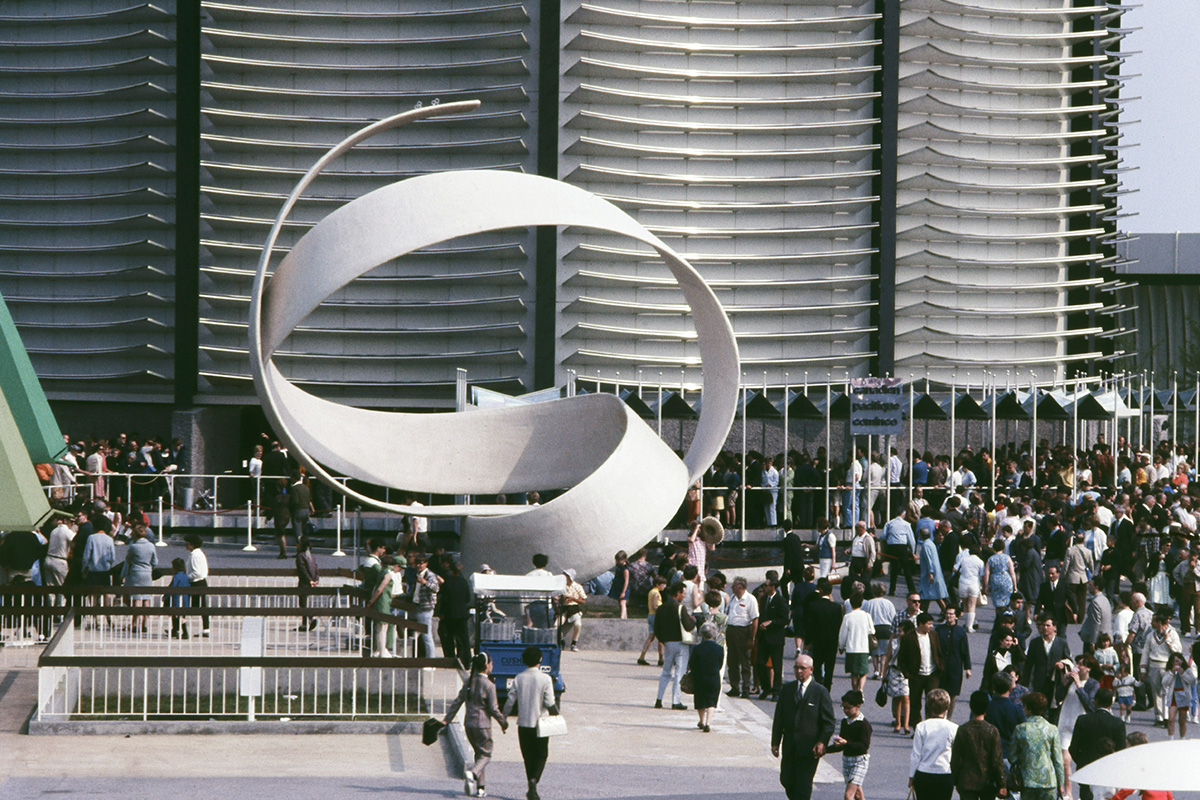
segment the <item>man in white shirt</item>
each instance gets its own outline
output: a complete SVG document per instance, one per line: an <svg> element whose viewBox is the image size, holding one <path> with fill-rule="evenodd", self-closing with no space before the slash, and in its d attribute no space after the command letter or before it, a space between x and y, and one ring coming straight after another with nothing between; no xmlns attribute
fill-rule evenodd
<svg viewBox="0 0 1200 800"><path fill-rule="evenodd" d="M765 523L769 527L775 527L777 523L776 509L779 490L779 473L773 464L773 458L767 457L764 465L762 482L765 489L763 501Z"/></svg>
<svg viewBox="0 0 1200 800"><path fill-rule="evenodd" d="M861 691L865 689L866 677L870 667L871 641L875 632L874 622L870 614L862 610L863 594L855 593L848 599L852 610L843 617L839 635L838 650L846 655L846 667L851 677L851 688Z"/></svg>
<svg viewBox="0 0 1200 800"><path fill-rule="evenodd" d="M757 599L748 591L746 578L738 576L732 581L733 595L726 606L725 612L727 616L726 639L728 647L728 656L729 678L731 689L728 693L730 697L749 697L751 693L752 671L752 663L751 654L754 644L759 613Z"/></svg>
<svg viewBox="0 0 1200 800"><path fill-rule="evenodd" d="M961 488L959 487L968 489L974 486L976 482L976 477L973 472L969 469L966 463L962 463L959 468L952 473L950 478L952 491Z"/></svg>
<svg viewBox="0 0 1200 800"><path fill-rule="evenodd" d="M859 490L862 485L864 472L861 462L857 459L852 459L845 478L848 487L844 493L841 526L845 528L853 528L859 518ZM858 453L861 457L861 449Z"/></svg>
<svg viewBox="0 0 1200 800"><path fill-rule="evenodd" d="M184 537L186 549L189 553L187 564L187 576L192 588L203 588L208 586L207 580L209 569L206 556L202 549L202 538L197 534L189 534ZM205 612L201 615L202 625L202 637L210 637L210 618ZM208 604L206 595L202 593L193 598L193 605L199 608L207 608Z"/></svg>
<svg viewBox="0 0 1200 800"><path fill-rule="evenodd" d="M42 572L43 584L47 586L64 585L68 571L68 559L71 546L77 531L75 518L62 519L51 532L48 543L48 548ZM64 599L62 595L51 595L52 601L57 605L64 604Z"/></svg>

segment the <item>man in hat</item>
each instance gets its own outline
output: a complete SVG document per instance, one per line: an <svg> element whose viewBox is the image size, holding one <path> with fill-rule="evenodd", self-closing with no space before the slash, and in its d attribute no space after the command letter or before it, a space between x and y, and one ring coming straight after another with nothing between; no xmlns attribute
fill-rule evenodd
<svg viewBox="0 0 1200 800"><path fill-rule="evenodd" d="M581 631L583 611L586 601L586 593L582 585L575 580L576 570L572 568L566 568L562 573L566 578L566 585L564 593L559 597L559 609L560 623L558 627L559 648L566 647L568 638L566 634L570 633L570 651L574 652L578 650L577 646Z"/></svg>

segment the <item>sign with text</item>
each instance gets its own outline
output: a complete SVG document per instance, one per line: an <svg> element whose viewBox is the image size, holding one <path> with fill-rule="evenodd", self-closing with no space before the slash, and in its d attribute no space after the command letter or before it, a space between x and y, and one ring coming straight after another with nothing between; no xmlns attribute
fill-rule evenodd
<svg viewBox="0 0 1200 800"><path fill-rule="evenodd" d="M876 436L901 434L903 429L902 382L900 378L852 378L850 382L850 426L852 435L869 435Z"/></svg>

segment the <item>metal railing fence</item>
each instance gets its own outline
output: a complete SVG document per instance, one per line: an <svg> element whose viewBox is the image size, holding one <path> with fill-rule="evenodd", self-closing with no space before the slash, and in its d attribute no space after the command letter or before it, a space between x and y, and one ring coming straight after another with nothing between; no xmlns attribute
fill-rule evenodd
<svg viewBox="0 0 1200 800"><path fill-rule="evenodd" d="M36 719L40 722L95 720L393 719L443 715L462 685L456 662L450 659L364 656L363 622L382 615L359 609L221 609L213 612L210 637L175 638L169 632L175 619L196 614L196 609L88 608L68 610L38 661L39 695ZM398 618L393 623L406 632L418 632L423 626ZM147 620L147 632L134 631L136 618ZM302 613L319 623L310 631Z"/></svg>

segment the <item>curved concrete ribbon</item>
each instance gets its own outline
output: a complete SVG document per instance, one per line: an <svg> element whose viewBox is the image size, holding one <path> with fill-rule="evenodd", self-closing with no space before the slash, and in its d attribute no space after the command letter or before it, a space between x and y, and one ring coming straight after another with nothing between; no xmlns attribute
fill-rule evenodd
<svg viewBox="0 0 1200 800"><path fill-rule="evenodd" d="M369 136L420 118L469 110L479 104L470 101L417 109L368 126L329 151L299 182L277 216L259 262L252 292L249 325L251 363L256 387L266 415L294 455L313 474L360 503L406 515L413 509L372 499L334 481L325 467L372 484L440 494L494 494L567 487L562 495L541 506L424 506L421 515L463 517L462 554L469 569L485 561L502 572L525 572L531 553L545 552L557 568L572 566L585 578L609 568L616 549L635 550L659 532L676 511L686 489L716 458L730 429L737 403L739 361L732 329L716 297L696 271L672 249L615 206L587 192L548 178L501 171L461 171L418 176L375 190L334 211L306 233L276 268L267 285L266 273L281 226L302 193L329 163ZM383 263L428 246L474 233L539 225L577 226L623 234L653 247L666 262L690 306L702 357L704 401L696 434L682 463L662 440L617 397L601 393L543 403L451 414L396 413L351 407L314 396L289 382L271 361L275 351L300 322L334 292ZM404 458L379 458L389 452L404 453Z"/></svg>

